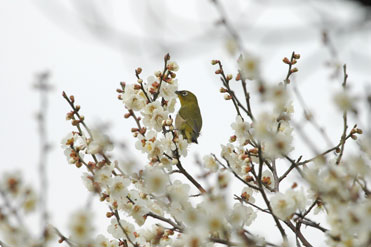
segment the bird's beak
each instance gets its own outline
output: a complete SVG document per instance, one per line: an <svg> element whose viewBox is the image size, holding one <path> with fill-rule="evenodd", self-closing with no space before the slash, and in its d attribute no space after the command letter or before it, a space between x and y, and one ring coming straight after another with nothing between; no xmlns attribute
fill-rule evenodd
<svg viewBox="0 0 371 247"><path fill-rule="evenodd" d="M180 94L180 91L175 91L176 94Z"/></svg>

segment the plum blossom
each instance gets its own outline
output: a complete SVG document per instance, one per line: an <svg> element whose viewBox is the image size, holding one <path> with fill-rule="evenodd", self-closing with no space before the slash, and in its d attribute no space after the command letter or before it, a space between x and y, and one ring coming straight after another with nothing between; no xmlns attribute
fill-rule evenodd
<svg viewBox="0 0 371 247"><path fill-rule="evenodd" d="M85 210L80 210L76 211L71 215L69 225L68 227L70 231L71 237L74 241L81 243L86 243L91 240L94 229L93 222L92 223L93 215L89 210L83 209Z"/></svg>
<svg viewBox="0 0 371 247"><path fill-rule="evenodd" d="M139 111L143 109L145 107L147 99L143 92L143 91L134 88L134 84L133 84L125 86L124 92L122 96L122 100L125 105L127 108L135 111Z"/></svg>
<svg viewBox="0 0 371 247"><path fill-rule="evenodd" d="M289 190L285 192L287 193L281 193L279 192L272 196L271 200L271 204L273 212L276 216L283 220L286 220L290 218L292 214L296 212L298 210L302 210L305 208L306 202L306 197L303 191L299 191Z"/></svg>
<svg viewBox="0 0 371 247"><path fill-rule="evenodd" d="M241 116L237 115L236 118L235 122L231 124L232 129L235 131L235 134L240 144L241 145L245 144L247 140L249 140L250 135L249 132L250 125L241 118Z"/></svg>

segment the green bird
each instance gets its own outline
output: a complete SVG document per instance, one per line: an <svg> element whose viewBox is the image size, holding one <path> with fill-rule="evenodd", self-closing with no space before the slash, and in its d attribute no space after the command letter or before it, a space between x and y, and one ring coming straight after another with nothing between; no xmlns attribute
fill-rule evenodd
<svg viewBox="0 0 371 247"><path fill-rule="evenodd" d="M183 90L174 92L177 94L181 104L181 107L176 117L175 122L175 126L178 131L182 134L183 138L187 139L188 143L192 142L197 143L197 138L199 137L202 126L202 119L196 96L189 91Z"/></svg>

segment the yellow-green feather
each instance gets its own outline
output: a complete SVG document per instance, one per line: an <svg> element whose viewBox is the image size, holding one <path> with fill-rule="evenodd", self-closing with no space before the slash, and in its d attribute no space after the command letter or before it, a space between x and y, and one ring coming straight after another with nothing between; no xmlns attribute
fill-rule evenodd
<svg viewBox="0 0 371 247"><path fill-rule="evenodd" d="M193 142L197 143L197 138L199 137L202 126L202 119L201 115L196 96L187 90L188 94L184 97L182 94L178 94L179 100L180 98L181 107L178 114L176 121L176 127L181 133L183 137L187 139L188 142Z"/></svg>

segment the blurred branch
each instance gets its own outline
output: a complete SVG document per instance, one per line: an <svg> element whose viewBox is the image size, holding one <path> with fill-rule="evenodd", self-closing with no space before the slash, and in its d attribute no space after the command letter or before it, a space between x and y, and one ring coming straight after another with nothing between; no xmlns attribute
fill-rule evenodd
<svg viewBox="0 0 371 247"><path fill-rule="evenodd" d="M49 84L50 74L48 70L37 75L37 79L35 85L34 83L34 88L40 92L40 103L39 110L37 114L38 129L40 145L39 162L40 191L40 198L42 233L42 238L45 240L45 234L49 222L48 203L47 197L48 193L47 163L48 155L51 147L48 141L47 124L46 117L47 119L47 112L49 105L48 97L48 93L52 90L52 86ZM42 241L41 243L43 247L46 241Z"/></svg>

